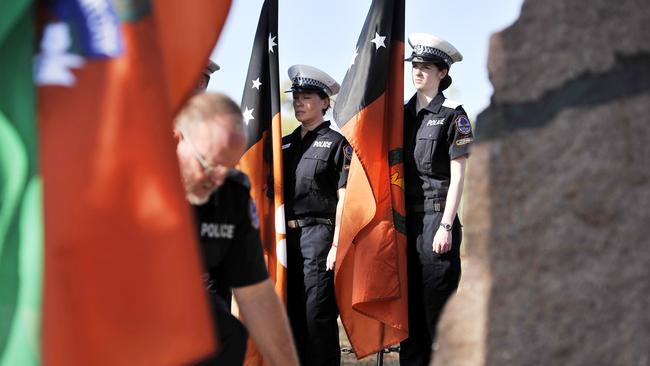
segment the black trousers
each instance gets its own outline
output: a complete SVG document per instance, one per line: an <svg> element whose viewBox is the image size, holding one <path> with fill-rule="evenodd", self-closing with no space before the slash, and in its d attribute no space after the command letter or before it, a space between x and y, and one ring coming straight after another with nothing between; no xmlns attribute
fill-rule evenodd
<svg viewBox="0 0 650 366"><path fill-rule="evenodd" d="M458 287L461 271L459 250L462 239L462 230L458 218L454 220L452 231L452 251L442 254L434 253L432 249L433 238L439 226L442 212L430 214L417 214L407 215L407 242L409 305L409 337L400 344L400 365L417 365L428 366L431 360L432 346L436 336L436 329L439 317L445 304Z"/></svg>
<svg viewBox="0 0 650 366"><path fill-rule="evenodd" d="M334 290L334 271L326 271L326 260L333 238L333 226L319 224L302 228L288 229L287 236L287 309L291 327L301 365L317 366L322 365L340 365L340 350L337 319L338 314Z"/></svg>
<svg viewBox="0 0 650 366"><path fill-rule="evenodd" d="M247 347L248 333L243 324L230 313L219 309L213 312L213 316L219 339L219 352L214 356L198 363L194 366L236 366L243 365Z"/></svg>

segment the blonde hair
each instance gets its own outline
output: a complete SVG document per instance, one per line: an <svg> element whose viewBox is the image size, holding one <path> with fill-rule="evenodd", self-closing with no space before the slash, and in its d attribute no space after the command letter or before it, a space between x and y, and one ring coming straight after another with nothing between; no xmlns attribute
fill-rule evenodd
<svg viewBox="0 0 650 366"><path fill-rule="evenodd" d="M235 131L242 133L245 137L245 131L242 113L238 105L229 97L221 93L204 92L194 95L186 104L176 117L175 122L175 129L183 131L188 131L192 125L199 123L220 123L224 124L228 121Z"/></svg>

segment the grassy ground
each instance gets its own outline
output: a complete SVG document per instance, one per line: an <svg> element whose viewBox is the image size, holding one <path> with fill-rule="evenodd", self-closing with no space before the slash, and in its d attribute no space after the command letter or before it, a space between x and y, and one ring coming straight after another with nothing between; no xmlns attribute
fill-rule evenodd
<svg viewBox="0 0 650 366"><path fill-rule="evenodd" d="M369 356L361 360L357 360L353 353L347 353L343 352L341 359L341 365L366 365L368 366L377 364L377 359L376 355ZM393 353L384 354L383 365L386 366L394 366L399 365L398 356L397 352L391 352ZM339 321L339 334L341 346L342 349L351 349L350 345L343 327Z"/></svg>

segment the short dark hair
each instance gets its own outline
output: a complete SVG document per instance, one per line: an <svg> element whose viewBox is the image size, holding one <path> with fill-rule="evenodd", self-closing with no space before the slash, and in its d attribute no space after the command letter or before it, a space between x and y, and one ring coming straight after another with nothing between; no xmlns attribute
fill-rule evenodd
<svg viewBox="0 0 650 366"><path fill-rule="evenodd" d="M329 96L324 92L322 91L317 92L317 94L322 100L327 99L328 101L328 107L322 110L322 114L325 115L327 111L331 106L331 100Z"/></svg>

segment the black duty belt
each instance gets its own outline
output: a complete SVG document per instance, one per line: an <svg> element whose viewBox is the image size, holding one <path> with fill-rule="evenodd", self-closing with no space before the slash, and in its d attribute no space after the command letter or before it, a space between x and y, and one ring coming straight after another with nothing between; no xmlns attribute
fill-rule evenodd
<svg viewBox="0 0 650 366"><path fill-rule="evenodd" d="M287 220L287 226L292 229L304 227L319 224L323 224L327 225L334 226L334 221L330 219L325 218L309 217L299 219L291 220Z"/></svg>
<svg viewBox="0 0 650 366"><path fill-rule="evenodd" d="M442 198L438 198L436 199L425 199L423 203L419 204L412 204L407 207L409 212L421 213L442 212L444 211L446 199Z"/></svg>

